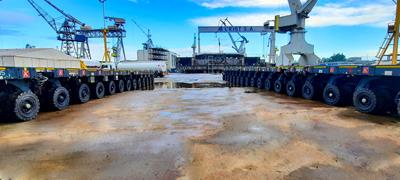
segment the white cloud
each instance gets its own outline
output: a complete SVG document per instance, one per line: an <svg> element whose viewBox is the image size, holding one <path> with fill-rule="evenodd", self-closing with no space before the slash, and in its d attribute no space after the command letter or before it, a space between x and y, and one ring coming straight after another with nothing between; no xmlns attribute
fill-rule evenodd
<svg viewBox="0 0 400 180"><path fill-rule="evenodd" d="M318 7L313 12L309 21L309 25L315 27L327 26L338 25L348 26L359 25L384 26L391 21L394 17L395 9L393 4L368 4L360 6L353 7L349 6L329 4L324 6Z"/></svg>
<svg viewBox="0 0 400 180"><path fill-rule="evenodd" d="M395 8L392 3L385 4L381 3L368 4L352 6L347 3L345 4L328 4L316 7L312 12L310 16L311 18L307 20L307 27L322 27L338 25L343 26L365 25L374 26L386 26L394 18ZM234 25L262 25L265 21L273 19L275 15L279 14L282 15L289 14L289 12L276 12L272 13L250 13L242 14L244 13L217 16L203 17L190 20L194 25L208 25L213 26L218 25L219 19L228 17Z"/></svg>
<svg viewBox="0 0 400 180"><path fill-rule="evenodd" d="M199 4L204 7L213 9L217 8L234 7L247 7L245 8L252 7L276 7L287 6L288 2L287 0L191 0ZM304 2L308 0L306 0L301 0L301 2Z"/></svg>
<svg viewBox="0 0 400 180"><path fill-rule="evenodd" d="M275 7L282 6L287 4L287 0L193 0L197 3L204 7L211 8L215 8L234 7Z"/></svg>

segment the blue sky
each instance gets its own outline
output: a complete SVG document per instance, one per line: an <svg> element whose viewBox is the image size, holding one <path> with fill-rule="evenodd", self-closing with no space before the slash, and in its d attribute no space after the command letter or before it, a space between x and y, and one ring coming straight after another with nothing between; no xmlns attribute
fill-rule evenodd
<svg viewBox="0 0 400 180"><path fill-rule="evenodd" d="M129 19L133 19L143 26L152 30L154 44L173 50L182 56L191 55L190 47L193 43L193 35L197 30L197 25L218 25L218 19L228 17L234 25L261 25L266 21L272 19L276 14L284 15L289 13L289 8L286 0L107 0L107 15L126 18L129 22L126 26L128 33L125 42L128 59L136 59L136 50L142 48L142 44L147 39ZM359 56L372 58L376 53L386 33L387 24L393 20L395 7L394 3L390 0L320 0L311 14L311 18L307 20L307 41L315 46L316 54L321 57L326 57L338 52L342 52L349 56ZM56 34L34 10L26 0L1 0L0 5L0 48L22 48L28 43L40 47L50 47L55 48L60 45L56 38ZM52 0L52 2L80 20L93 27L102 27L101 6L98 0ZM218 37L221 41L223 52L233 52L228 36L224 34L210 34L202 36L202 47L203 51L218 52ZM262 56L267 49L265 42L261 36L253 34L254 35L245 35L251 41L247 46L248 56ZM95 58L100 58L102 50L101 40L91 41L91 48ZM35 0L56 19L61 16L54 11L41 0ZM287 44L289 39L289 35L278 35L277 47ZM110 40L110 45L114 42Z"/></svg>

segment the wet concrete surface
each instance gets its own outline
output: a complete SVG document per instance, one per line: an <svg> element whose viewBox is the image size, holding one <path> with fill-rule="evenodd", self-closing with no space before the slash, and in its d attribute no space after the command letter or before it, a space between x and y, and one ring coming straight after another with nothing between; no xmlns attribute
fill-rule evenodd
<svg viewBox="0 0 400 180"><path fill-rule="evenodd" d="M172 74L165 78L157 80L157 88L153 91L141 91L124 93L80 105L75 105L64 111L59 112L41 113L38 119L25 123L0 125L0 179L400 179L400 127L396 118L375 116L359 113L351 108L336 108L317 102L266 92L249 89L239 88L227 88L219 75L188 75Z"/></svg>

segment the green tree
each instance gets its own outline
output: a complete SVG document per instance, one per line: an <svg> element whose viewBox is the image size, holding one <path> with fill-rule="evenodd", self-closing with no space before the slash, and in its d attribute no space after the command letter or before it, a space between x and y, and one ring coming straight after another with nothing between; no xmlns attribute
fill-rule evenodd
<svg viewBox="0 0 400 180"><path fill-rule="evenodd" d="M328 58L324 58L322 59L324 63L325 62L342 62L347 60L346 56L342 53L338 53L336 54L335 54Z"/></svg>

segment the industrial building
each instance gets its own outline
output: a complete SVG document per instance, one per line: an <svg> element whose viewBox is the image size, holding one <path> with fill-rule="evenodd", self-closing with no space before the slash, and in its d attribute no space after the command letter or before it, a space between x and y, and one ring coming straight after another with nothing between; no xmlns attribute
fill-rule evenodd
<svg viewBox="0 0 400 180"><path fill-rule="evenodd" d="M178 57L179 56L175 53L163 48L151 48L147 49L137 50L137 59L141 61L161 61L166 62L167 68L167 69L169 72L173 72L176 70L176 66Z"/></svg>

